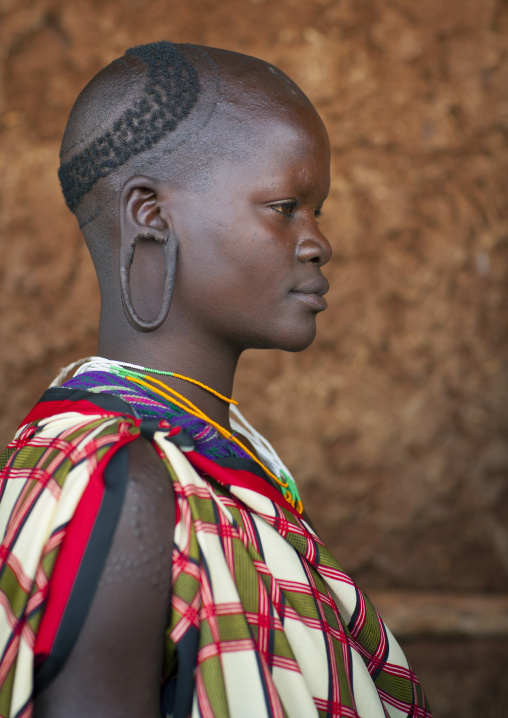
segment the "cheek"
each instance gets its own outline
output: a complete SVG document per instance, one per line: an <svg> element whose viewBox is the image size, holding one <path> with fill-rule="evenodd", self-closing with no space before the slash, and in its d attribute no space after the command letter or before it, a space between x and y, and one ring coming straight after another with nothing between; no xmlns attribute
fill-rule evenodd
<svg viewBox="0 0 508 718"><path fill-rule="evenodd" d="M254 293L263 294L280 285L284 278L286 264L281 257L270 251L270 247L263 243L254 241L250 243L239 243L226 247L224 251L207 257L206 269L210 272L208 280L223 288L225 292L236 291L241 291L246 294Z"/></svg>
<svg viewBox="0 0 508 718"><path fill-rule="evenodd" d="M292 254L289 239L275 236L272 225L247 211L238 212L224 224L212 215L209 222L202 221L188 228L188 234L182 238L178 269L187 295L192 288L193 300L199 295L204 302L214 302L222 307L232 303L239 303L245 311L250 303L254 312L256 307L269 310L269 302L281 297L281 291L291 283Z"/></svg>

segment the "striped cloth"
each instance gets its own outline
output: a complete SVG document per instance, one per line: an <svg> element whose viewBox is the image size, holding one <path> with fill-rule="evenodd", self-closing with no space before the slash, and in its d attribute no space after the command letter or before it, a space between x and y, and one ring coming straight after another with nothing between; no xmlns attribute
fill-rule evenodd
<svg viewBox="0 0 508 718"><path fill-rule="evenodd" d="M212 460L193 449L183 452L177 445L180 429L163 423L152 429L152 440L174 486L177 512L174 542L171 615L166 638L161 715L175 718L229 716L236 718L339 716L370 718L431 716L425 697L398 644L370 604L309 527L251 462L236 458ZM103 395L67 389L48 390L4 454L0 466L0 716L31 716L34 686L36 691L49 682L70 649L82 622L83 591L88 591L90 604L122 505L127 477L124 446L139 437L144 422L131 414L126 403L103 402Z"/></svg>

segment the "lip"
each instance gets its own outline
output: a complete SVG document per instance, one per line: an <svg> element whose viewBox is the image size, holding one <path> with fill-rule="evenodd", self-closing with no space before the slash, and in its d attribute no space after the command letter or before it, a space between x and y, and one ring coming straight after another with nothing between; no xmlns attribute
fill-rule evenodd
<svg viewBox="0 0 508 718"><path fill-rule="evenodd" d="M291 290L291 293L296 295L298 299L316 311L324 311L328 305L326 300L323 295L329 290L329 282L323 277L298 286Z"/></svg>

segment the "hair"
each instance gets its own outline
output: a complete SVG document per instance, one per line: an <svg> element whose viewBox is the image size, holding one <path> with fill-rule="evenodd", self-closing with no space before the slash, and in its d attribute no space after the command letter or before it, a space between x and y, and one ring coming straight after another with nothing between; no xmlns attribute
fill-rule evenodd
<svg viewBox="0 0 508 718"><path fill-rule="evenodd" d="M196 103L201 88L197 70L172 43L165 41L131 48L125 53L140 59L145 65L146 81L141 94L106 131L61 166L58 173L64 198L69 209L74 212L82 199L92 188L99 179L106 177L133 156L148 150L175 129L181 121L187 117Z"/></svg>

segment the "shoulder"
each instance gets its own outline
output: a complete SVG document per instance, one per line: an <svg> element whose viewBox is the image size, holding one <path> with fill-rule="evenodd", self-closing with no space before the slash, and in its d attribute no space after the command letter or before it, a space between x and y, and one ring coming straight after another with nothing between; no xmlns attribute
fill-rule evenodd
<svg viewBox="0 0 508 718"><path fill-rule="evenodd" d="M168 473L164 466L163 462L151 442L141 435L137 440L128 445L129 473L129 479L135 483L144 485L147 481L150 485L158 483L165 487L169 480Z"/></svg>
<svg viewBox="0 0 508 718"><path fill-rule="evenodd" d="M149 569L158 573L162 563L168 562L170 568L172 545L175 523L175 502L172 484L169 474L156 450L149 440L141 436L127 446L128 460L128 476L126 493L122 512L114 541L126 542L124 549L133 558L134 566L137 559Z"/></svg>
<svg viewBox="0 0 508 718"><path fill-rule="evenodd" d="M68 715L81 716L157 716L159 711L160 678L164 652L164 640L170 608L171 567L175 508L171 480L163 463L149 440L141 436L125 447L128 460L127 485L119 519L97 589L85 621L69 658L55 679L36 700L36 716L57 718Z"/></svg>

